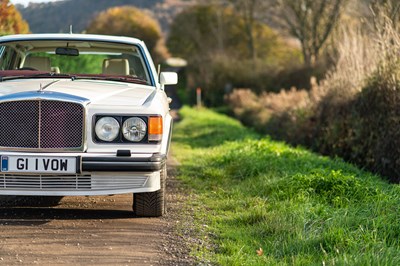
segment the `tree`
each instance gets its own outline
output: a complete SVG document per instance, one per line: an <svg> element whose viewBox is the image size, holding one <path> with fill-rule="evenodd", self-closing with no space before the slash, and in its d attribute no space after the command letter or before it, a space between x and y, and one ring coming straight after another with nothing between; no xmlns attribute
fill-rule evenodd
<svg viewBox="0 0 400 266"><path fill-rule="evenodd" d="M302 51L305 64L311 66L317 62L322 49L327 40L340 19L344 7L348 0L278 0L278 2L280 9L281 18L290 33L300 41L302 47Z"/></svg>
<svg viewBox="0 0 400 266"><path fill-rule="evenodd" d="M114 7L102 12L92 20L87 29L87 33L104 34L126 36L134 37L143 40L157 62L165 56L165 50L163 50L161 29L157 21L152 18L144 12L136 8L129 6L125 6L123 7Z"/></svg>
<svg viewBox="0 0 400 266"><path fill-rule="evenodd" d="M241 39L240 26L238 17L233 14L231 9L227 9L214 5L195 5L184 10L176 16L171 26L169 36L167 43L169 50L173 55L185 58L189 64L190 79L199 86L203 86L212 82L213 71L211 66L216 57L229 54L235 57L240 56L241 50L233 48L239 44ZM231 49L236 50L236 53L230 52Z"/></svg>
<svg viewBox="0 0 400 266"><path fill-rule="evenodd" d="M176 16L174 22L172 23L167 45L173 54L187 58L190 61L196 57L205 58L213 58L217 55L227 55L234 58L243 60L253 58L253 54L248 52L249 42L246 37L248 33L243 30L246 23L242 17L233 8L217 5L196 5L188 8ZM274 52L274 47L281 45L278 35L266 25L254 20L251 27L252 43L253 50L257 52L257 60L264 60Z"/></svg>
<svg viewBox="0 0 400 266"><path fill-rule="evenodd" d="M17 10L14 5L10 4L8 0L0 0L0 35L14 34L27 33L29 32L29 27L26 21L23 20L20 13Z"/></svg>
<svg viewBox="0 0 400 266"><path fill-rule="evenodd" d="M244 30L246 35L248 51L249 51L249 56L255 60L257 56L257 51L255 43L255 26L260 23L257 20L257 15L264 10L264 6L267 2L264 0L229 0L233 5L235 9L241 16L243 20Z"/></svg>
<svg viewBox="0 0 400 266"><path fill-rule="evenodd" d="M241 21L243 36L247 42L246 50L248 51L248 56L254 60L256 60L257 56L258 56L256 44L257 40L255 31L257 26L265 15L265 12L268 8L270 0L197 0L201 3L205 3L209 5L213 5L223 7L231 7L235 12Z"/></svg>
<svg viewBox="0 0 400 266"><path fill-rule="evenodd" d="M186 9L176 16L172 24L167 44L170 52L176 56L184 57L188 61L189 85L203 87L205 103L216 105L222 103L224 93L228 92L233 87L250 87L260 91L266 89L269 84L267 80L280 70L287 61L293 66L300 61L297 50L287 45L278 35L278 34L266 25L255 19L251 27L252 43L254 54L249 53L249 40L245 29L246 21L229 2L225 6L217 2L217 4L195 5Z"/></svg>
<svg viewBox="0 0 400 266"><path fill-rule="evenodd" d="M225 53L225 48L227 44L229 34L233 39L236 34L234 31L237 24L234 23L234 20L230 21L227 14L228 10L223 10L213 5L196 5L188 8L176 16L171 26L169 37L167 41L167 45L172 53L179 56L185 57L189 59L199 54L203 58L215 53Z"/></svg>

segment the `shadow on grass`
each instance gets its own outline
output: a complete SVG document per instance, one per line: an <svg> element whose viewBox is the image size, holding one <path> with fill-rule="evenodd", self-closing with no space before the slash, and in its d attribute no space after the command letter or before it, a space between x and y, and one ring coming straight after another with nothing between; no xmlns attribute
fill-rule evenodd
<svg viewBox="0 0 400 266"><path fill-rule="evenodd" d="M173 136L173 141L176 142L187 145L193 148L206 148L218 146L227 142L234 141L238 141L246 139L258 139L260 136L253 131L245 127L238 122L232 119L222 115L217 115L209 111L204 111L188 110L186 107L181 112L184 121L177 123Z"/></svg>
<svg viewBox="0 0 400 266"><path fill-rule="evenodd" d="M272 142L268 139L252 140L230 143L218 149L214 150L212 154L189 161L182 165L179 170L207 182L212 186L216 184L225 184L227 183L240 185L242 181L245 187L240 189L252 195L262 197L273 195L282 199L289 199L302 194L317 197L319 201L337 206L343 206L353 202L361 202L371 200L371 196L382 192L384 182L379 182L369 174L362 171L351 165L345 163L339 159L333 160L327 157L319 156L304 150L291 148L281 143ZM257 190L254 190L253 184L257 184Z"/></svg>
<svg viewBox="0 0 400 266"><path fill-rule="evenodd" d="M236 129L235 127L223 126L218 125L215 129L206 130L208 132L201 132L201 130L197 131L193 130L194 131L188 131L185 136L179 135L173 137L173 141L181 143L189 146L192 148L209 148L221 145L226 142L233 141L237 141L252 138L245 134L241 134L241 131ZM233 133L226 137L225 131Z"/></svg>

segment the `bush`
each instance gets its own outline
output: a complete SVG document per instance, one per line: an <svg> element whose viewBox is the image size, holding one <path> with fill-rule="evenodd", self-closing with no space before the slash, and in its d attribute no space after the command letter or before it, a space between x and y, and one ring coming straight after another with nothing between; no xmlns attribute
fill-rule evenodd
<svg viewBox="0 0 400 266"><path fill-rule="evenodd" d="M313 117L314 105L316 101L321 98L324 92L316 83L315 77L311 83L311 90L299 90L293 87L289 90L282 90L278 93L270 92L265 92L258 95L253 92L249 89L236 89L231 94L226 97L226 101L231 108L233 114L241 120L244 124L255 128L260 132L267 133L278 139L284 139L293 144L300 144L308 146L311 138L313 125L315 118Z"/></svg>
<svg viewBox="0 0 400 266"><path fill-rule="evenodd" d="M400 100L400 81L396 84L392 84L380 76L373 80L352 100L342 104L334 104L320 113L318 127L314 148L326 154L342 156L345 159L355 163L389 178L395 182L400 182L400 141L400 130L399 126L400 116L399 104ZM334 114L332 108L336 108Z"/></svg>
<svg viewBox="0 0 400 266"><path fill-rule="evenodd" d="M398 56L400 52L400 35L395 32L388 21L374 36L379 42L371 41L371 35L358 31L344 31L338 49L338 58L335 70L328 73L326 79L318 85L314 81L310 91L293 89L277 93L265 93L258 96L248 91L235 91L227 98L234 114L247 124L252 126L279 139L283 139L295 145L301 144L310 147L318 152L332 156L338 156L387 177L394 182L400 182L400 127L400 111L399 107L400 97L400 66Z"/></svg>

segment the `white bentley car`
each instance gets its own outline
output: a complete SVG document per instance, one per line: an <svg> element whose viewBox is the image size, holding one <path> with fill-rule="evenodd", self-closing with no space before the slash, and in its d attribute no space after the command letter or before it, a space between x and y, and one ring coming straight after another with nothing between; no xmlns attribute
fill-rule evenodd
<svg viewBox="0 0 400 266"><path fill-rule="evenodd" d="M79 34L29 34L0 37L0 195L51 196L104 195L133 193L133 210L137 216L162 216L165 211L166 162L172 130L172 119L169 113L169 100L164 91L164 86L177 83L177 73L166 72L158 73L144 43L135 38Z"/></svg>

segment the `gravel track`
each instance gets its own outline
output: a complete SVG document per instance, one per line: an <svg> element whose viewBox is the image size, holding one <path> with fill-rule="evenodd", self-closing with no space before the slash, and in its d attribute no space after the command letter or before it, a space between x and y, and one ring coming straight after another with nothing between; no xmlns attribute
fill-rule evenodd
<svg viewBox="0 0 400 266"><path fill-rule="evenodd" d="M12 197L0 196L0 265L126 265L193 265L193 259L189 255L189 249L184 237L178 236L177 227L182 231L182 225L178 222L185 219L184 206L186 198L174 176L174 163L169 163L169 178L167 182L169 207L167 216L160 218L142 218L134 217L132 210L132 194L123 195L86 197ZM187 222L184 226L191 227Z"/></svg>

